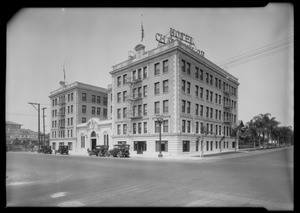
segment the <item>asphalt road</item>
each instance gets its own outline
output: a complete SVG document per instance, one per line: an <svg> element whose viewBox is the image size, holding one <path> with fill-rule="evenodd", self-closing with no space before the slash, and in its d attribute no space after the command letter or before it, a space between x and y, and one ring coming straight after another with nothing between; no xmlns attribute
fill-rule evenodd
<svg viewBox="0 0 300 213"><path fill-rule="evenodd" d="M263 207L269 210L294 210L293 163L293 147L289 148L229 155L190 160L186 159L157 159L153 160L140 158L113 158L90 156L70 156L7 152L6 185L6 192L7 206L26 206L35 207L39 206L64 207L129 207L242 207Z"/></svg>

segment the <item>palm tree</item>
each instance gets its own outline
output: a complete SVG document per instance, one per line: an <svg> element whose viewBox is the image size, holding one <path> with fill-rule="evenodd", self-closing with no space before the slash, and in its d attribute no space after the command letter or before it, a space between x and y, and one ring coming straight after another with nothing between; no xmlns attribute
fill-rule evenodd
<svg viewBox="0 0 300 213"><path fill-rule="evenodd" d="M256 126L253 119L251 120L250 121L246 123L246 125L245 129L244 134L246 137L246 138L250 138L251 139L253 143L253 147L255 147L255 145L256 139L258 135L256 130Z"/></svg>

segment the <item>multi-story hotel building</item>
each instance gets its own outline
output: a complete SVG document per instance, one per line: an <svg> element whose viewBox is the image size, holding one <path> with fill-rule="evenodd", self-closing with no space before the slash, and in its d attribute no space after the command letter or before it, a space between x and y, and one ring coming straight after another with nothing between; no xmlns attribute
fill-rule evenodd
<svg viewBox="0 0 300 213"><path fill-rule="evenodd" d="M99 87L78 82L67 84L62 80L60 83L60 88L50 93L51 107L51 121L50 144L55 151L59 145L68 145L69 147L70 153L86 151L86 147L96 146L97 141L93 140L93 144L88 143L87 145L81 143L80 138L77 134L77 130L78 126L84 127L91 119L99 121L103 120L107 120L108 114L108 96L107 89ZM96 133L92 132L92 136Z"/></svg>
<svg viewBox="0 0 300 213"><path fill-rule="evenodd" d="M231 136L232 128L236 125L238 118L238 79L219 67L197 52L178 40L175 40L149 51L145 51L145 46L140 44L135 47L135 54L130 56L127 60L114 66L111 72L112 78L111 102L112 112L112 143L123 143L130 144L132 154L157 155L160 148L164 156L174 155L199 154L203 151L211 153L236 149L235 138ZM159 130L158 115L163 117L161 132L161 147L159 141Z"/></svg>

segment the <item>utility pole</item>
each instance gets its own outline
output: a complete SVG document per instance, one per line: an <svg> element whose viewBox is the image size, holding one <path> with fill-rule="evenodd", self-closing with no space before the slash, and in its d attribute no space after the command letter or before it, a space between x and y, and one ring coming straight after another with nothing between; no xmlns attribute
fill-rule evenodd
<svg viewBox="0 0 300 213"><path fill-rule="evenodd" d="M28 104L31 104L38 112L38 149L40 149L40 104L38 103L34 103L28 102ZM35 107L35 105L38 105L38 108Z"/></svg>
<svg viewBox="0 0 300 213"><path fill-rule="evenodd" d="M43 145L46 145L45 140L45 119L44 110L47 108L44 107L42 108L43 112L43 131L44 139L43 137L44 141L43 139Z"/></svg>

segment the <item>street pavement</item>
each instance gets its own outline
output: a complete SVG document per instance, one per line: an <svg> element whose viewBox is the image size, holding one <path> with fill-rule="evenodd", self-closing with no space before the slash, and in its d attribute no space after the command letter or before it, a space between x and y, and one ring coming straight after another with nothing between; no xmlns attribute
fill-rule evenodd
<svg viewBox="0 0 300 213"><path fill-rule="evenodd" d="M51 155L47 154L7 152L6 173L6 203L8 207L114 207L262 207L268 210L294 210L293 147L270 150L263 150L208 157L162 158L142 158L136 157L126 158L68 155Z"/></svg>

